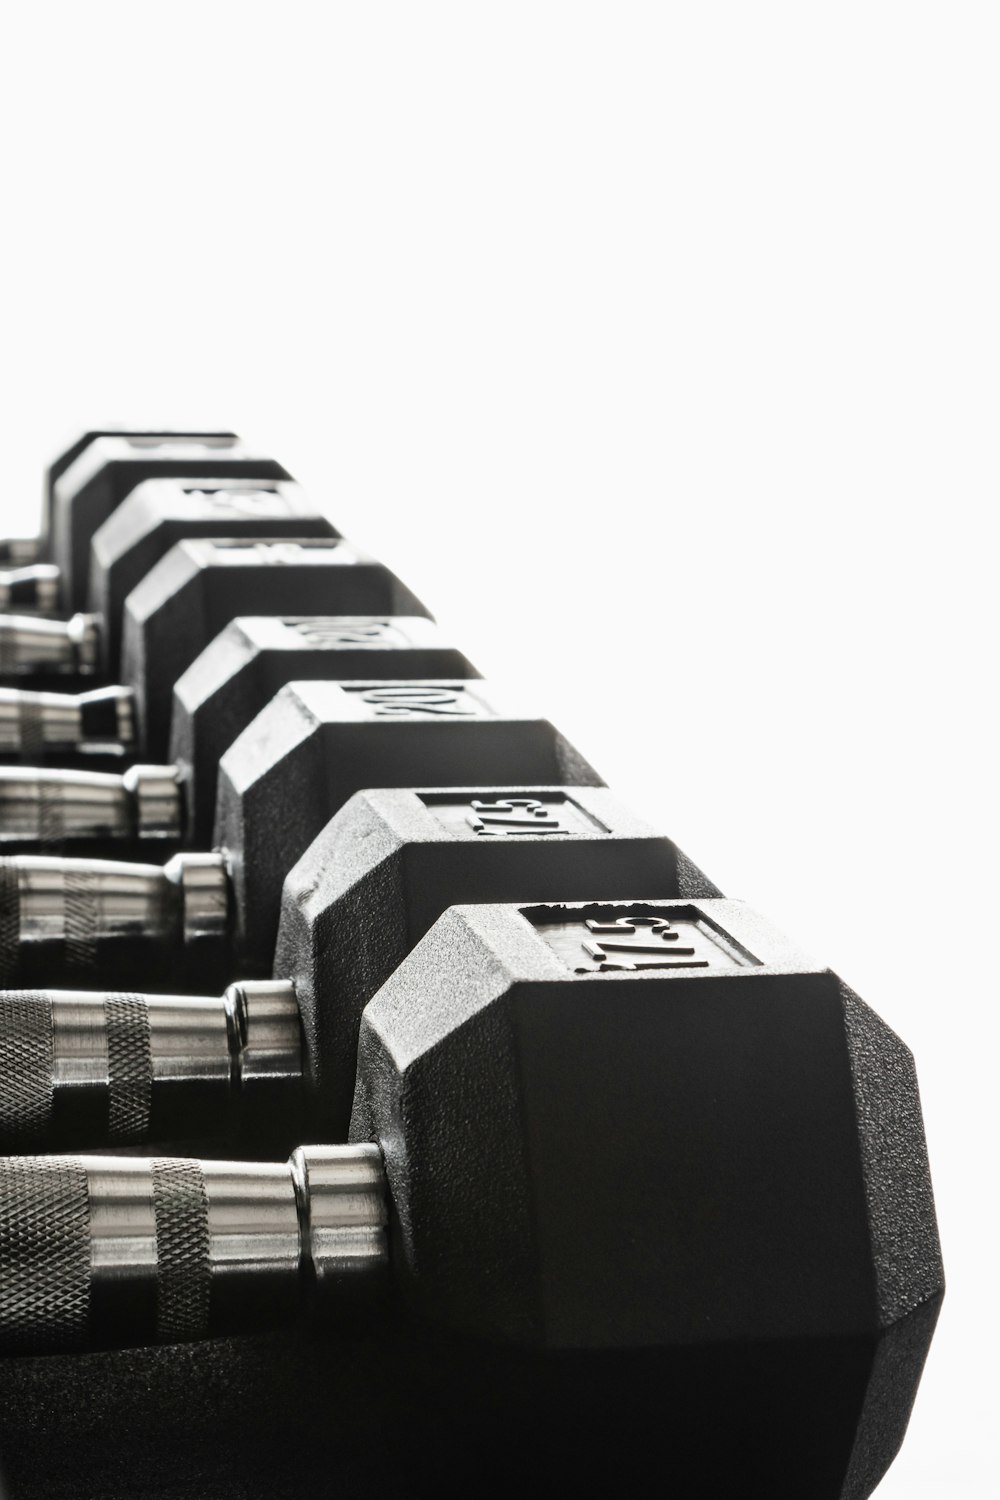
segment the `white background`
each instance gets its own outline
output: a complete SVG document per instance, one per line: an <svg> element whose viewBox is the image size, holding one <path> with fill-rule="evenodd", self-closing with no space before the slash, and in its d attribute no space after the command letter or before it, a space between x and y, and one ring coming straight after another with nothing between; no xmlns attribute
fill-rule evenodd
<svg viewBox="0 0 1000 1500"><path fill-rule="evenodd" d="M33 527L41 463L71 429L112 420L229 424L275 452L324 500L341 529L396 567L485 672L522 683L627 799L674 836L730 894L745 896L841 972L916 1050L951 1289L905 1448L879 1500L984 1496L994 1471L996 1302L994 1126L997 1055L995 620L998 370L1000 366L1000 12L978 3L699 4L93 4L5 6L0 14L0 398L3 528Z"/></svg>

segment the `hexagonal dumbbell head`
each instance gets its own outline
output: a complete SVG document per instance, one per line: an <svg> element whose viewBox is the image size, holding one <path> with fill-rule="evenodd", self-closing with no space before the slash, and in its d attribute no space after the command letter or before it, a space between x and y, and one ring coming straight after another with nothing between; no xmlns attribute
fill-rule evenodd
<svg viewBox="0 0 1000 1500"><path fill-rule="evenodd" d="M168 757L174 684L228 624L246 614L283 616L342 615L429 616L428 608L389 569L345 539L315 539L275 541L205 539L179 543L151 570L129 596L125 604L122 673L134 696L138 738L144 756L159 760Z"/></svg>
<svg viewBox="0 0 1000 1500"><path fill-rule="evenodd" d="M433 676L476 677L475 670L459 651L447 646L433 622L422 616L311 616L298 619L259 617L235 621L203 652L175 686L171 763L132 765L123 773L97 773L87 768L0 767L0 849L7 854L40 852L141 857L174 841L187 846L208 846L212 837L219 760L226 749L289 679L370 677L377 670L390 679ZM0 744L5 724L0 716Z"/></svg>
<svg viewBox="0 0 1000 1500"><path fill-rule="evenodd" d="M231 435L178 434L149 436L133 435L95 438L58 477L54 483L51 515L52 561L59 567L63 608L69 613L86 607L90 544L99 527L106 521L125 497L142 481L160 476L268 480L291 478L284 467L271 458L259 454Z"/></svg>
<svg viewBox="0 0 1000 1500"><path fill-rule="evenodd" d="M244 478L191 478L184 480L173 478L149 480L137 486L95 534L91 548L87 610L100 621L100 671L113 676L119 669L122 615L125 599L156 563L179 541L204 537L275 540L316 537L338 537L336 529L297 484L280 480L247 482Z"/></svg>
<svg viewBox="0 0 1000 1500"><path fill-rule="evenodd" d="M530 1471L562 1479L647 1474L651 1455L676 1493L846 1500L870 1495L901 1440L942 1294L941 1265L914 1072L908 1050L849 989L735 902L705 900L451 908L367 1006L361 1032L351 1146L305 1146L287 1164L96 1158L26 1158L0 1163L0 1344L8 1351L195 1339L294 1314L300 1288L333 1305L388 1272L415 1325L430 1328L406 1374L422 1413L420 1460L482 1461L482 1440L544 1428ZM336 1389L337 1351L315 1368ZM411 1386L421 1369L434 1371L426 1401ZM115 1258L100 1254L110 1223L114 1204ZM399 1350L388 1347L384 1377L392 1382ZM517 1467L498 1455L490 1477Z"/></svg>
<svg viewBox="0 0 1000 1500"><path fill-rule="evenodd" d="M601 785L598 774L546 719L516 707L503 692L478 681L427 680L423 681L299 682L284 687L228 750L220 765L215 840L230 860L235 892L237 939L246 962L267 963L274 952L283 879L330 818L353 793L366 787L475 785L492 786L543 784Z"/></svg>
<svg viewBox="0 0 1000 1500"><path fill-rule="evenodd" d="M0 754L67 764L117 752L161 763L169 756L173 686L206 646L235 618L251 609L257 614L426 616L426 608L387 568L340 538L278 541L204 540L179 543L157 564L125 600L122 684L79 694L0 689ZM38 622L65 632L63 622Z"/></svg>
<svg viewBox="0 0 1000 1500"><path fill-rule="evenodd" d="M363 1008L439 916L454 903L573 898L600 892L611 898L654 889L667 898L717 896L718 890L676 846L621 804L605 787L533 787L508 789L366 790L352 797L319 834L285 879L274 973L294 983L305 1039L304 1072L314 1127L320 1138L339 1137L347 1129L354 1086L358 1028Z"/></svg>
<svg viewBox="0 0 1000 1500"><path fill-rule="evenodd" d="M109 1005L109 995L43 990L0 993L0 1077L18 1081L0 1092L0 1151L114 1144L124 1118L140 1122L130 1139L168 1139L191 1132L193 1102L200 1099L197 1132L206 1137L234 1133L244 1151L254 1140L273 1154L296 1144L306 1110L313 1139L340 1138L347 1130L354 1091L358 1028L364 1007L438 916L455 901L572 898L599 890L610 898L652 888L667 898L717 896L717 890L668 838L660 837L600 787L511 789L381 790L358 793L331 821L285 880L273 982L245 981L217 1000L133 993ZM296 1080L300 1109L291 1110L291 1080ZM104 975L115 972L104 948ZM45 962L55 968L51 944ZM138 1114L128 1101L144 1101Z"/></svg>
<svg viewBox="0 0 1000 1500"><path fill-rule="evenodd" d="M184 431L177 429L114 428L110 429L91 429L76 437L57 453L45 470L42 499L42 522L39 536L0 540L0 567L22 567L52 561L52 515L56 483L70 466L79 458L96 438L128 439L134 442L154 440L221 441L232 442L237 440L236 434L229 431Z"/></svg>
<svg viewBox="0 0 1000 1500"><path fill-rule="evenodd" d="M942 1295L943 1279L916 1080L907 1048L835 975L805 958L738 903L698 902L454 909L447 913L387 982L362 1018L352 1138L381 1144L392 1198L394 1262L408 1300L419 1313L476 1337L570 1351L619 1350L637 1357L629 1392L639 1394L640 1380L662 1380L652 1406L685 1412L684 1380L695 1381L707 1397L698 1428L680 1442L710 1482L722 1399L738 1388L763 1430L773 1431L775 1481L754 1492L838 1496L870 1493L902 1438Z"/></svg>
<svg viewBox="0 0 1000 1500"><path fill-rule="evenodd" d="M228 747L283 686L293 680L385 677L393 681L414 678L473 678L479 675L461 652L447 643L436 625L425 616L348 616L242 617L225 628L177 681L174 690L170 754L178 769L185 806L185 826L192 844L209 844L213 831L219 761Z"/></svg>
<svg viewBox="0 0 1000 1500"><path fill-rule="evenodd" d="M0 673L35 679L41 674L53 676L96 672L113 680L119 671L123 605L130 592L179 540L208 536L279 541L286 538L337 537L336 529L295 484L281 480L192 479L154 479L139 484L97 531L90 550L88 613L74 615L67 621L6 619L0 629Z"/></svg>

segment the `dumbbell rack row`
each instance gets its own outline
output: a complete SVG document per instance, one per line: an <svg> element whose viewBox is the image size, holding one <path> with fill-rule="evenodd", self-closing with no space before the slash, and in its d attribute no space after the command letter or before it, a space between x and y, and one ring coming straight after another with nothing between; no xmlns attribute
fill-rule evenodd
<svg viewBox="0 0 1000 1500"><path fill-rule="evenodd" d="M227 433L88 432L49 469L43 538L7 544L0 602L32 612L0 620L0 846L0 1151L0 1348L23 1357L1 1366L0 1460L27 1495L47 1431L44 1493L293 1495L542 1485L636 1488L653 1463L679 1494L869 1495L900 1444L944 1287L914 1073L908 1051L840 980L719 891L688 857L614 798L590 764L548 723L481 678L400 580L344 539L280 466Z"/></svg>

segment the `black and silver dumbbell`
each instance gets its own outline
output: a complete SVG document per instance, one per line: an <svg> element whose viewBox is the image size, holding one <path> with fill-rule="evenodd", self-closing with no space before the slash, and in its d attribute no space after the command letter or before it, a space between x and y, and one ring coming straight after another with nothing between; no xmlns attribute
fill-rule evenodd
<svg viewBox="0 0 1000 1500"><path fill-rule="evenodd" d="M364 1007L435 920L453 903L579 899L598 889L613 899L638 889L658 891L664 898L718 896L718 890L676 846L626 810L606 788L523 787L517 789L369 790L355 794L331 820L286 877L272 980L238 980L221 998L50 990L0 991L0 1075L9 1081L0 1094L0 1151L221 1137L267 1143L269 1150L287 1148L307 1129L311 1138L339 1137L347 1128L353 1094L358 1027Z"/></svg>
<svg viewBox="0 0 1000 1500"><path fill-rule="evenodd" d="M206 647L234 618L249 613L296 617L330 615L427 616L427 609L388 569L344 539L318 538L275 540L208 538L177 543L125 598L121 683L80 693L0 689L0 754L13 761L71 767L75 765L119 766L127 759L163 762L169 756L173 685Z"/></svg>
<svg viewBox="0 0 1000 1500"><path fill-rule="evenodd" d="M189 989L192 975L217 975L220 965L240 964L251 975L269 972L273 958L284 877L336 811L358 790L405 785L434 787L463 786L601 785L600 776L546 719L520 707L505 693L477 679L301 681L283 688L235 741L220 762L214 854L180 854L166 870L106 861L18 854L0 863L0 975L4 984L53 984L55 975L86 982L100 972L106 983L165 988L144 950L144 932L131 910L130 868L134 868L140 905L163 912L149 932L156 952L180 937L172 964Z"/></svg>
<svg viewBox="0 0 1000 1500"><path fill-rule="evenodd" d="M570 1485L646 1474L655 1449L658 1475L679 1494L869 1495L899 1447L941 1300L942 1270L915 1077L908 1049L834 974L803 956L737 902L647 902L461 907L448 910L376 994L363 1016L349 1146L302 1146L287 1164L103 1157L17 1158L0 1165L0 1336L8 1352L74 1350L141 1341L179 1343L345 1306L385 1284L400 1323L418 1334L406 1357L369 1312L385 1385L418 1409L410 1484L429 1469L468 1475L490 1433L490 1483L513 1476L528 1455L533 1478ZM337 1346L327 1337L309 1362L329 1404L322 1430L296 1439L295 1470L311 1466L336 1433L337 1454L352 1448L329 1402L343 1388ZM229 1344L223 1368L239 1383L242 1355Z"/></svg>
<svg viewBox="0 0 1000 1500"><path fill-rule="evenodd" d="M30 686L40 674L58 683L79 676L115 681L119 680L123 606L128 596L152 567L179 541L200 536L272 540L338 537L335 527L293 482L278 480L213 479L201 476L187 479L153 479L139 484L98 530L91 543L88 573L88 610L65 621L0 618L0 662L6 675L21 678Z"/></svg>
<svg viewBox="0 0 1000 1500"><path fill-rule="evenodd" d="M219 760L228 747L286 682L314 678L470 678L478 675L463 655L445 642L437 626L426 616L263 616L235 620L222 631L175 684L170 763L130 765L123 773L47 767L0 767L0 849L6 854L37 851L142 857L177 841L208 847L212 839ZM387 597L392 590L384 571L371 563L371 583ZM146 691L130 690L143 705L149 700Z"/></svg>
<svg viewBox="0 0 1000 1500"><path fill-rule="evenodd" d="M72 614L86 608L90 543L99 528L138 483L156 476L230 478L250 481L289 479L287 471L273 459L257 453L231 432L119 429L86 431L53 461L46 473L43 494L43 516L40 537L0 541L0 566L14 570L0 572L0 609L20 614ZM0 656L0 674L11 669Z"/></svg>

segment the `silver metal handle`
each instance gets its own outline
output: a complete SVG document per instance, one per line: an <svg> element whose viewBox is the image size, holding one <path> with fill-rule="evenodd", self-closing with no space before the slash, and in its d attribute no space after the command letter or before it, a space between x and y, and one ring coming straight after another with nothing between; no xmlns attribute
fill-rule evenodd
<svg viewBox="0 0 1000 1500"><path fill-rule="evenodd" d="M221 944L230 929L230 887L224 859L220 854L178 854L164 866L100 860L68 859L32 855L0 859L0 984L10 983L24 963L57 951L76 974L92 970L120 944L181 951L193 944Z"/></svg>
<svg viewBox="0 0 1000 1500"><path fill-rule="evenodd" d="M88 674L96 672L98 666L99 622L95 615L77 614L67 621L41 618L24 614L0 615L0 676L19 676L43 671L73 674Z"/></svg>
<svg viewBox="0 0 1000 1500"><path fill-rule="evenodd" d="M126 752L135 742L134 692L128 687L112 686L78 694L69 694L0 688L0 753L38 759L53 753Z"/></svg>
<svg viewBox="0 0 1000 1500"><path fill-rule="evenodd" d="M30 1354L138 1344L186 1342L294 1317L305 1293L329 1299L354 1295L381 1283L388 1261L388 1191L379 1148L367 1145L302 1147L284 1164L202 1161L181 1158L17 1157L0 1160L0 1352Z"/></svg>
<svg viewBox="0 0 1000 1500"><path fill-rule="evenodd" d="M0 566L14 568L33 566L41 561L43 552L43 542L40 536L32 537L17 537L0 539Z"/></svg>
<svg viewBox="0 0 1000 1500"><path fill-rule="evenodd" d="M21 615L51 615L59 609L60 571L54 564L32 563L24 566L17 566L0 570L0 611L11 612Z"/></svg>
<svg viewBox="0 0 1000 1500"><path fill-rule="evenodd" d="M61 1142L91 1148L222 1134L248 1110L283 1112L302 1082L302 1034L294 986L288 981L264 980L233 983L221 997L106 993L72 990L0 991L0 1150L47 1150Z"/></svg>
<svg viewBox="0 0 1000 1500"><path fill-rule="evenodd" d="M79 839L180 838L182 823L182 799L176 766L133 766L122 776L82 771L52 770L23 767L0 768L0 846L4 840L34 840L44 845Z"/></svg>

